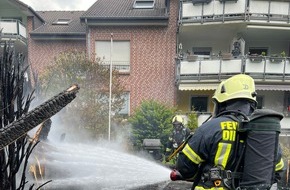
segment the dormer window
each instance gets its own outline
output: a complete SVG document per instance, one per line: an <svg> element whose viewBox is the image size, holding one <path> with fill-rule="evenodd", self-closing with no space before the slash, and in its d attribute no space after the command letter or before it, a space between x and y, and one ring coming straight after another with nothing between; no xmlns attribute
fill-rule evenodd
<svg viewBox="0 0 290 190"><path fill-rule="evenodd" d="M71 20L72 19L58 19L52 23L55 25L68 25Z"/></svg>
<svg viewBox="0 0 290 190"><path fill-rule="evenodd" d="M154 8L155 0L135 0L133 7L133 8L138 9L152 9Z"/></svg>

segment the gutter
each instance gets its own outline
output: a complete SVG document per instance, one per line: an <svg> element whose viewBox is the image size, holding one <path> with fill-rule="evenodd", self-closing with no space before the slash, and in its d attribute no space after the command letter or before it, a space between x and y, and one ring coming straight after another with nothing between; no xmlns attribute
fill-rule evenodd
<svg viewBox="0 0 290 190"><path fill-rule="evenodd" d="M34 40L86 40L86 34L84 33L30 33L30 37Z"/></svg>

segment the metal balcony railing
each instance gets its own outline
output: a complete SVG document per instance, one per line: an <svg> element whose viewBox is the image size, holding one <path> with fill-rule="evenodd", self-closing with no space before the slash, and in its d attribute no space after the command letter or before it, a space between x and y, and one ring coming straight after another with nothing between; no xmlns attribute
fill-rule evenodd
<svg viewBox="0 0 290 190"><path fill-rule="evenodd" d="M112 68L119 71L120 72L130 72L130 63L126 61L113 61L112 64ZM108 67L109 69L110 65L110 61L103 61L103 66Z"/></svg>
<svg viewBox="0 0 290 190"><path fill-rule="evenodd" d="M290 24L290 2L286 1L250 0L186 0L182 0L179 12L179 17L180 23L197 23L214 22L237 21L235 20L244 21L274 22L280 22Z"/></svg>
<svg viewBox="0 0 290 190"><path fill-rule="evenodd" d="M1 40L5 40L6 39L11 40L20 39L24 41L28 40L27 39L26 27L18 20L12 19L6 19L4 20L0 20L0 26L1 36Z"/></svg>
<svg viewBox="0 0 290 190"><path fill-rule="evenodd" d="M198 57L195 59L182 59L178 60L177 65L177 81L184 81L193 80L198 82L207 80L211 80L218 81L232 75L237 74L243 73L251 75L255 79L263 81L268 80L280 82L290 81L290 64L289 57L278 57L256 56L258 57L250 56L241 56L237 58L225 59L221 57L210 57L207 59L198 59Z"/></svg>

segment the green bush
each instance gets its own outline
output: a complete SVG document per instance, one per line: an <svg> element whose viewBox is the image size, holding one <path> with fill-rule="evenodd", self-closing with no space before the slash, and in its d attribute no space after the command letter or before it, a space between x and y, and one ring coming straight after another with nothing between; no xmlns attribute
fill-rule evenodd
<svg viewBox="0 0 290 190"><path fill-rule="evenodd" d="M187 114L188 120L187 126L193 133L198 127L198 121L196 112L189 112L191 113Z"/></svg>
<svg viewBox="0 0 290 190"><path fill-rule="evenodd" d="M128 120L132 127L131 140L133 144L134 148L138 149L142 148L143 139L160 139L163 146L167 143L170 134L172 130L171 120L174 114L174 108L165 105L161 103L154 100L147 100L142 102L140 106L136 109L134 114Z"/></svg>

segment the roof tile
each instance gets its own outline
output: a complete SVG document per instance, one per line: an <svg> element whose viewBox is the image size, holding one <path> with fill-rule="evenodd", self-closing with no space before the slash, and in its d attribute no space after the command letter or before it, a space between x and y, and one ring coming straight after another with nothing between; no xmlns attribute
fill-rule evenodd
<svg viewBox="0 0 290 190"><path fill-rule="evenodd" d="M32 34L41 33L57 33L61 34L66 33L85 33L86 31L85 26L80 23L80 16L85 12L83 11L39 11L38 14L45 20L45 24L35 30L31 32ZM54 22L58 20L59 19L71 19L71 20L68 25L61 25L53 24Z"/></svg>
<svg viewBox="0 0 290 190"><path fill-rule="evenodd" d="M166 9L165 4L165 0L155 0L155 5L153 9L134 9L133 6L135 0L98 0L80 17L85 18L130 18L143 17L147 18L151 17L167 17Z"/></svg>

